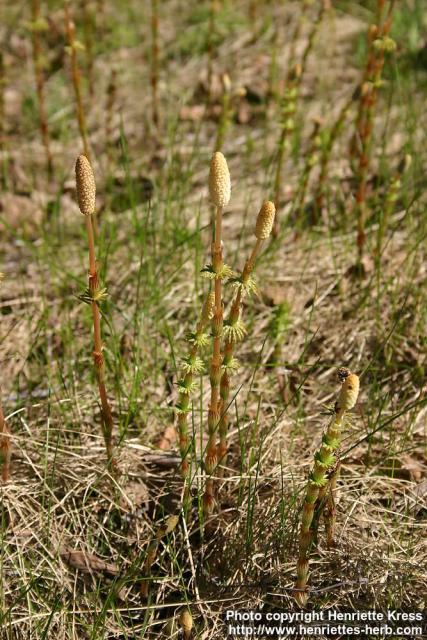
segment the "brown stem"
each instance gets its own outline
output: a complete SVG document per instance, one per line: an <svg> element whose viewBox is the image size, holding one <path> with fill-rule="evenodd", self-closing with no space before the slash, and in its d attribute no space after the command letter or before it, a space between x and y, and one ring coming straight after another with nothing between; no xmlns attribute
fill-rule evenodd
<svg viewBox="0 0 427 640"><path fill-rule="evenodd" d="M372 25L368 34L368 49L369 53L364 76L364 81L361 88L361 97L356 127L356 133L360 143L360 150L356 174L357 182L356 203L355 208L357 215L357 242L358 264L361 269L366 239L365 227L368 214L366 199L367 181L371 155L372 143L373 123L378 94L378 87L380 82L385 60L385 49L383 48L378 52L375 46L375 39L386 37L391 29L392 17L394 2L390 2L388 14L383 21L385 1L378 0L376 25Z"/></svg>
<svg viewBox="0 0 427 640"><path fill-rule="evenodd" d="M107 455L110 464L114 467L115 463L113 456L112 434L113 430L113 418L105 387L105 365L102 351L103 351L101 332L101 317L99 308L95 298L99 285L98 275L95 254L93 225L91 215L87 215L86 219L89 253L89 289L92 299L91 305L93 321L94 337L94 346L93 357L99 392L101 405L101 419Z"/></svg>

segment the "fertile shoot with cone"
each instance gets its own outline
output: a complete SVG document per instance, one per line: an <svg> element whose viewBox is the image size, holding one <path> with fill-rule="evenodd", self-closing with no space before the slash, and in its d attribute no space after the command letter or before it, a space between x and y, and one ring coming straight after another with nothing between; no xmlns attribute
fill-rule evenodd
<svg viewBox="0 0 427 640"><path fill-rule="evenodd" d="M81 213L85 216L88 240L89 256L89 268L88 289L80 298L91 306L92 311L94 338L94 346L93 357L101 405L101 419L103 433L109 465L114 466L112 435L113 429L113 419L110 405L107 395L105 384L105 366L101 333L101 315L99 305L107 295L106 289L100 289L98 272L95 254L94 233L92 220L96 206L96 188L94 174L88 158L84 155L80 155L77 159L75 167L77 199Z"/></svg>

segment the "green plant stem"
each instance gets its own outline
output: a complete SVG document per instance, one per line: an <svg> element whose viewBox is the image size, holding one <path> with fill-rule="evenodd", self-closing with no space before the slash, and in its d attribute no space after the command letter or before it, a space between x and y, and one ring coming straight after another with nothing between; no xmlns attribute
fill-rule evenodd
<svg viewBox="0 0 427 640"><path fill-rule="evenodd" d="M340 464L339 462L333 474L330 479L328 491L326 500L326 504L323 510L323 518L324 516L327 544L328 548L331 548L335 546L334 540L336 516L335 498L337 481L340 473Z"/></svg>
<svg viewBox="0 0 427 640"><path fill-rule="evenodd" d="M221 404L220 409L221 415L218 427L220 439L218 449L218 461L225 465L228 451L227 442L229 419L229 410L228 403L230 387L230 377L227 368L231 364L237 340L230 331L225 341L223 363L225 370L221 377L220 386L220 392ZM240 285L232 304L228 320L228 324L232 327L239 321L241 313L242 298L245 285L247 284L254 268L255 262L263 242L258 237L251 253L244 266L240 279Z"/></svg>
<svg viewBox="0 0 427 640"><path fill-rule="evenodd" d="M181 474L184 479L188 479L189 464L188 460L191 450L189 443L187 418L190 407L191 388L194 380L194 372L187 369L182 380L185 391L180 392L177 407L179 408L178 421L179 446L181 458ZM206 328L209 321L208 313L203 312L209 302L206 302L200 318L197 324L193 346L191 348L187 360L189 368L196 361L200 348L198 341L202 336Z"/></svg>
<svg viewBox="0 0 427 640"><path fill-rule="evenodd" d="M223 264L221 240L222 236L222 219L223 211L222 207L217 207L215 221L215 239L212 245L212 266L216 275L214 283L215 303L214 317L212 321L213 349L210 372L211 395L208 416L208 441L206 450L205 467L208 476L206 481L204 499L204 508L207 513L211 513L214 507L214 484L212 475L216 469L217 463L216 433L220 417L219 391L222 359L221 354L221 341L223 317L221 272Z"/></svg>

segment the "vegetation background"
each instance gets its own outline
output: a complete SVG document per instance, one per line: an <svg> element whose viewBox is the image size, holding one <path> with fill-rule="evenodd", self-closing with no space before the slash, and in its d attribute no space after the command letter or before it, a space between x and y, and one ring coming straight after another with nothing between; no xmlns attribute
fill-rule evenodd
<svg viewBox="0 0 427 640"><path fill-rule="evenodd" d="M300 513L306 479L338 390L336 369L344 364L361 376L361 394L343 438L337 510L336 548L328 549L320 538L311 562L309 607L421 609L426 591L426 441L427 269L426 162L427 19L424 0L402 0L395 4L391 32L396 48L387 54L372 119L372 141L366 179L366 243L362 261L357 257L355 195L360 179L352 145L363 87L369 25L375 24L378 1L333 0L318 19L321 2L305 0L127 1L70 2L68 10L75 23L77 43L69 45L63 1L0 3L1 270L0 309L1 400L12 437L11 478L0 486L0 638L73 639L183 637L178 618L188 605L194 625L186 637L224 638L224 609L299 610L293 598ZM233 192L222 223L225 260L239 272L252 248L255 219L263 200L276 199L279 237L265 244L255 272L260 295L245 299L244 314L248 333L237 354L240 366L231 378L229 439L230 455L217 488L217 509L205 519L201 507L209 382L203 376L194 395L189 423L196 445L192 476L190 517L183 518L179 452L172 431L181 358L187 354L186 333L194 330L209 283L199 272L209 260L211 236L208 179L211 152L220 147L228 160ZM101 282L109 296L101 302L107 386L113 408L115 443L120 476L111 473L106 465L92 357L91 314L82 297L87 280L87 243L84 222L75 199L74 162L83 149L76 112L70 53L76 56L88 145L97 184L97 250ZM318 206L320 159L341 116ZM149 553L161 525L171 514L180 516L175 528L159 539L151 567ZM275 184L283 129L288 127L279 187ZM294 63L300 66L296 92L288 97ZM39 121L41 97L47 117Z"/></svg>

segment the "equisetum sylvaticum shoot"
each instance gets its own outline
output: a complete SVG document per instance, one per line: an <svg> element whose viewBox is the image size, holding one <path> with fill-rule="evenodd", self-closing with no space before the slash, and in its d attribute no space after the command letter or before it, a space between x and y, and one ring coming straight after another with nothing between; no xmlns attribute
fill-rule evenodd
<svg viewBox="0 0 427 640"><path fill-rule="evenodd" d="M385 9L385 0L377 0L377 12L376 23L370 26L368 33L368 56L360 92L360 100L356 123L356 130L353 138L351 152L353 156L357 155L355 171L356 184L355 209L357 220L357 246L359 270L362 274L362 262L366 240L365 227L368 215L367 193L367 185L372 153L374 117L386 54L395 50L396 45L389 35L392 24L393 11L395 2L391 0L387 14L384 17Z"/></svg>
<svg viewBox="0 0 427 640"><path fill-rule="evenodd" d="M282 171L285 157L290 148L291 142L291 138L295 130L296 125L295 120L302 78L305 71L308 59L313 47L316 35L325 12L330 8L330 4L329 0L323 0L320 4L318 12L313 22L310 33L299 63L294 63L295 57L295 46L299 36L299 31L301 27L301 20L298 22L291 45L291 51L289 61L289 70L286 77L285 86L281 103L281 130L279 138L277 153L276 169L274 183L274 202L277 212L279 211L280 205L282 185ZM278 214L276 212L276 218L273 230L272 235L275 239L279 234L280 228ZM307 9L310 3L303 2L302 16Z"/></svg>
<svg viewBox="0 0 427 640"><path fill-rule="evenodd" d="M211 264L208 268L214 282L214 291L215 303L211 325L213 345L209 372L211 392L208 413L208 440L205 459L205 469L207 476L203 501L204 513L212 513L215 503L213 474L217 466L218 460L217 456L216 435L220 418L220 387L222 362L221 345L221 340L223 329L222 281L231 275L231 270L223 263L222 248L222 223L223 211L230 201L231 191L231 183L229 170L224 155L218 151L213 154L211 162L209 180L209 191L211 201L215 207L214 230L214 238L211 248Z"/></svg>
<svg viewBox="0 0 427 640"><path fill-rule="evenodd" d="M212 318L215 304L215 295L212 291L207 296L194 332L188 334L187 339L190 345L189 355L183 360L182 369L182 375L177 384L179 392L179 397L175 409L178 416L178 424L179 446L181 458L181 469L182 477L186 480L189 470L189 460L191 457L191 448L188 433L188 414L191 409L191 395L197 385L193 377L203 372L204 368L203 360L199 356L199 352L209 344L209 337L206 331Z"/></svg>
<svg viewBox="0 0 427 640"><path fill-rule="evenodd" d="M236 366L236 362L233 356L236 344L244 338L246 330L241 319L241 308L244 295L256 292L256 286L252 276L256 261L263 242L270 236L273 228L275 216L275 207L273 202L267 200L262 206L257 217L254 233L256 242L250 254L239 277L230 279L236 289L236 294L232 303L229 315L223 327L224 336L223 367L224 371L221 376L220 387L220 396L221 400L220 409L220 421L218 426L220 440L218 450L218 460L224 464L226 463L227 447L228 418L230 382L230 374Z"/></svg>
<svg viewBox="0 0 427 640"><path fill-rule="evenodd" d="M302 512L299 536L299 552L297 564L297 578L295 586L295 598L300 606L305 606L308 600L307 586L309 571L309 554L315 532L312 526L316 508L319 501L319 496L324 497L326 493L325 488L329 484L328 473L334 474L337 462L336 453L340 445L341 434L344 426L344 415L355 406L359 392L359 377L342 366L338 371L338 376L341 383L341 388L334 409L334 414L322 438L322 443L314 458L314 464L309 477Z"/></svg>

